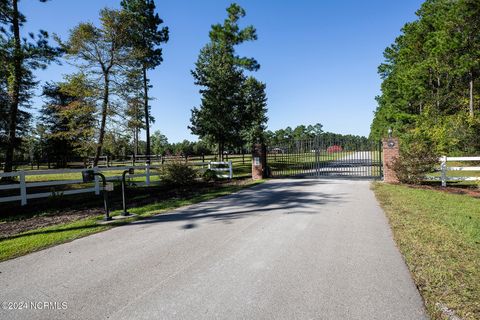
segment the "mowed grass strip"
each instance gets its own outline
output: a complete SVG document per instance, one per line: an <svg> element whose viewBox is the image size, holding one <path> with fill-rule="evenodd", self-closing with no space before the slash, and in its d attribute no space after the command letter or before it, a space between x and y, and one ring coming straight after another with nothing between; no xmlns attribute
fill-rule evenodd
<svg viewBox="0 0 480 320"><path fill-rule="evenodd" d="M135 217L116 221L107 225L99 225L98 223L104 216L100 216L92 217L68 223L41 228L36 229L16 235L0 239L0 261L2 261L23 255L59 244L63 243L128 223L170 210L184 206L206 201L214 198L231 194L245 188L260 184L263 180L251 181L241 185L227 185L214 188L207 191L201 194L186 198L181 198L171 199L134 208L129 208L129 212L138 215ZM120 210L112 212L112 215L118 215Z"/></svg>
<svg viewBox="0 0 480 320"><path fill-rule="evenodd" d="M378 199L385 211L391 224L396 242L405 258L414 279L425 301L427 309L433 319L443 319L438 307L447 307L463 319L480 319L480 199L466 195L450 194L441 191L421 189L398 185L389 185L381 183L374 183L373 188Z"/></svg>

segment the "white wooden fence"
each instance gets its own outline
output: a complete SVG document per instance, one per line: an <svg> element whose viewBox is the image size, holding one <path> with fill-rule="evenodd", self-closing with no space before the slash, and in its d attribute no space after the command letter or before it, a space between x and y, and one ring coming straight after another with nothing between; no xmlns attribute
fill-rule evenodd
<svg viewBox="0 0 480 320"><path fill-rule="evenodd" d="M480 181L480 177L458 177L448 176L448 171L480 171L480 167L471 167L467 166L455 167L448 167L446 162L453 161L459 162L466 161L480 161L480 157L451 157L443 156L439 159L440 163L440 167L441 177L426 176L428 180L441 181L442 186L444 187L447 185L447 181Z"/></svg>
<svg viewBox="0 0 480 320"><path fill-rule="evenodd" d="M0 203L5 202L20 201L21 205L26 205L29 199L45 198L57 195L68 195L84 193L94 193L98 195L102 189L99 177L95 175L95 181L93 187L66 190L35 193L28 193L28 188L43 187L51 187L65 185L83 184L81 177L81 172L88 169L65 169L61 170L18 171L7 173L0 173L0 178L5 177L19 177L19 183L0 185L0 191L5 190L12 190L19 189L19 195L0 197ZM145 182L135 183L138 186L148 186L161 181L151 181L152 176L160 175L158 170L162 166L152 166L148 164L144 166L137 166L101 168L95 167L94 171L103 173L109 171L123 171L132 168L145 172L126 176L129 178L145 177ZM188 165L197 167L202 172L208 169L218 172L227 172L227 174L218 174L219 177L233 179L232 161L228 162L204 162L188 163ZM57 180L38 182L27 182L25 176L70 174L77 173L80 179L70 180ZM122 176L120 172L117 176L106 176L106 181L121 181Z"/></svg>
<svg viewBox="0 0 480 320"><path fill-rule="evenodd" d="M162 162L162 164L167 157L158 154L156 155L140 155L136 154L138 155L130 155L129 157L131 162L134 163L138 162L139 163L143 162L146 163L147 159L150 159L151 162L155 161L158 162ZM183 158L181 157L176 157L179 158Z"/></svg>
<svg viewBox="0 0 480 320"><path fill-rule="evenodd" d="M99 156L99 164L101 164L106 167L109 167L110 162L109 157L110 156ZM90 157L89 156L88 161L89 166L92 166L93 162L95 158L96 157ZM103 165L102 163L103 161Z"/></svg>
<svg viewBox="0 0 480 320"><path fill-rule="evenodd" d="M227 161L229 162L208 162L208 169L211 170L218 172L229 172L226 174L217 174L218 177L232 179L233 175L232 161ZM201 165L205 163L197 163ZM228 167L223 167L223 166L228 165ZM222 167L218 167L220 164Z"/></svg>

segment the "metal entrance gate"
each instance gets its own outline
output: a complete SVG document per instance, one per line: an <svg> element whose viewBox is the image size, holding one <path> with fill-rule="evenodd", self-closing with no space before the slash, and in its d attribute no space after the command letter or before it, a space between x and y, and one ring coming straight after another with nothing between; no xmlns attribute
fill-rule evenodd
<svg viewBox="0 0 480 320"><path fill-rule="evenodd" d="M382 146L381 142L368 140L369 139L359 137L345 138L320 138L308 140L294 140L281 144L269 146L267 149L267 163L273 177L292 176L325 176L382 178Z"/></svg>

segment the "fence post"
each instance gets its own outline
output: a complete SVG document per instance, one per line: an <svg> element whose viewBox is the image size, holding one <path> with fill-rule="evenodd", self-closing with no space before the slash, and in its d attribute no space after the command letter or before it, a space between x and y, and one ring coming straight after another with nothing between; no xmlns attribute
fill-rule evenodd
<svg viewBox="0 0 480 320"><path fill-rule="evenodd" d="M398 138L393 137L389 137L382 140L383 169L383 181L387 183L398 183L399 181L397 175L393 169L393 165L395 161L399 156L399 142Z"/></svg>
<svg viewBox="0 0 480 320"><path fill-rule="evenodd" d="M146 185L149 186L150 184L150 165L147 161L146 166Z"/></svg>
<svg viewBox="0 0 480 320"><path fill-rule="evenodd" d="M442 187L446 187L447 185L447 156L443 156L441 162L441 183Z"/></svg>
<svg viewBox="0 0 480 320"><path fill-rule="evenodd" d="M20 187L21 205L23 206L27 204L27 194L25 178L25 172L23 169L19 174L20 183Z"/></svg>
<svg viewBox="0 0 480 320"><path fill-rule="evenodd" d="M100 193L100 189L99 178L96 174L95 176L95 185L94 187L95 191L95 195L99 195ZM93 169L95 173L96 172L98 171L98 167L94 167Z"/></svg>
<svg viewBox="0 0 480 320"><path fill-rule="evenodd" d="M229 179L232 179L233 177L233 171L232 164L232 160L230 160L229 162L228 160L229 166Z"/></svg>

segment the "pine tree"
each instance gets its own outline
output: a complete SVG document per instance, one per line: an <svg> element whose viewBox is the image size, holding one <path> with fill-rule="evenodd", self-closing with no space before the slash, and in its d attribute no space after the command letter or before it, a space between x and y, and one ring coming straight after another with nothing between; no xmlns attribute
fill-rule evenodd
<svg viewBox="0 0 480 320"><path fill-rule="evenodd" d="M239 115L243 106L241 99L242 84L245 78L240 68L236 65L231 51L226 48L214 43L208 45L202 49L196 65L196 70L192 72L195 79L195 84L205 87L199 91L202 95L202 100L200 108L193 108L190 128L193 134L197 135L202 139L218 144L218 151L219 159L223 159L223 155L225 150L226 145L235 143L237 141L240 123Z"/></svg>
<svg viewBox="0 0 480 320"><path fill-rule="evenodd" d="M41 30L36 36L30 33L30 41L23 39L21 33L21 29L26 21L26 17L19 11L18 4L19 0L4 0L0 2L0 50L5 69L3 71L6 75L6 81L7 97L3 99L3 112L7 111L8 115L6 132L5 153L5 162L4 171L9 172L13 170L14 151L21 143L18 134L28 126L28 121L30 117L29 113L21 109L28 107L31 96L31 90L35 87L36 83L31 70L46 68L46 66L58 56L59 51L48 44L48 32ZM40 0L42 3L46 0Z"/></svg>
<svg viewBox="0 0 480 320"><path fill-rule="evenodd" d="M8 125L8 111L9 107L8 86L8 79L7 81L8 73L7 64L3 62L0 66L0 158L3 160L4 156L2 151L6 149L8 138L7 139ZM0 61L7 61L7 46L6 41L0 34Z"/></svg>
<svg viewBox="0 0 480 320"><path fill-rule="evenodd" d="M162 134L160 130L157 130L153 133L152 138L152 150L154 154L158 155L162 155L166 152L169 145L167 137L163 134Z"/></svg>
<svg viewBox="0 0 480 320"><path fill-rule="evenodd" d="M69 140L65 138L65 132L68 131L68 119L62 116L62 110L74 101L76 98L68 94L63 93L59 85L54 83L46 83L43 88L43 95L46 100L46 104L40 109L39 125L44 129L43 131L46 137L46 152L51 155L56 162L56 168L65 168L68 161L68 158L72 156L73 147Z"/></svg>
<svg viewBox="0 0 480 320"><path fill-rule="evenodd" d="M99 78L100 83L102 87L99 91L101 92L100 123L100 127L98 131L98 140L93 165L97 166L102 150L107 122L107 117L111 112L111 98L113 87L116 83L113 78L118 73L118 68L128 64L130 59L128 48L130 35L129 32L132 21L128 15L121 11L104 9L100 12L101 28L97 27L90 23L81 23L72 30L67 42L63 43L59 40L67 54L67 58L73 61L81 61L81 64L77 65L87 76Z"/></svg>
<svg viewBox="0 0 480 320"><path fill-rule="evenodd" d="M268 119L266 114L267 112L267 99L265 90L267 86L253 77L248 77L243 85L243 97L245 104L242 114L243 115L241 133L243 140L241 144L242 147L245 143L251 145L257 142L257 139L264 143L266 139L264 135Z"/></svg>
<svg viewBox="0 0 480 320"><path fill-rule="evenodd" d="M169 40L169 32L168 27L161 27L163 21L155 11L156 6L153 0L122 0L121 5L124 11L131 15L134 23L130 25L130 37L133 59L137 61L138 66L141 71L143 83L143 101L146 138L146 151L147 157L151 153L150 130L150 123L153 118L150 116L149 95L149 80L147 72L159 66L163 60L162 50L161 45Z"/></svg>
<svg viewBox="0 0 480 320"><path fill-rule="evenodd" d="M238 24L239 19L245 16L245 12L238 4L232 4L227 9L228 18L221 24L213 25L209 35L210 41L200 52L195 68L192 72L196 85L201 87L200 92L202 96L201 105L192 109L192 113L190 131L204 140L218 145L218 158L223 159L225 148L243 146L245 136L251 137L253 125L258 129L263 129L261 123L266 121L263 110L265 106L264 86L252 79L248 80L244 74L244 70L255 71L260 67L256 60L252 58L238 56L235 51L236 46L247 41L252 41L257 39L255 27L251 26L241 29ZM259 111L257 120L254 114L247 114L255 111Z"/></svg>
<svg viewBox="0 0 480 320"><path fill-rule="evenodd" d="M69 158L75 156L80 156L86 159L94 150L95 141L94 143L95 125L96 121L95 117L96 107L95 102L96 98L95 89L84 74L79 73L67 76L63 82L46 84L44 88L43 94L46 99L46 103L40 111L40 115L37 128L41 131L45 146L46 152L54 156L57 163L57 167L65 167Z"/></svg>
<svg viewBox="0 0 480 320"><path fill-rule="evenodd" d="M145 117L143 95L144 97L143 84L143 78L141 70L134 68L128 68L125 73L123 80L119 87L119 95L123 102L124 107L122 113L126 121L125 126L128 132L132 132L133 142L133 152L135 156L139 153L140 132L145 129ZM152 116L149 122L154 122Z"/></svg>

